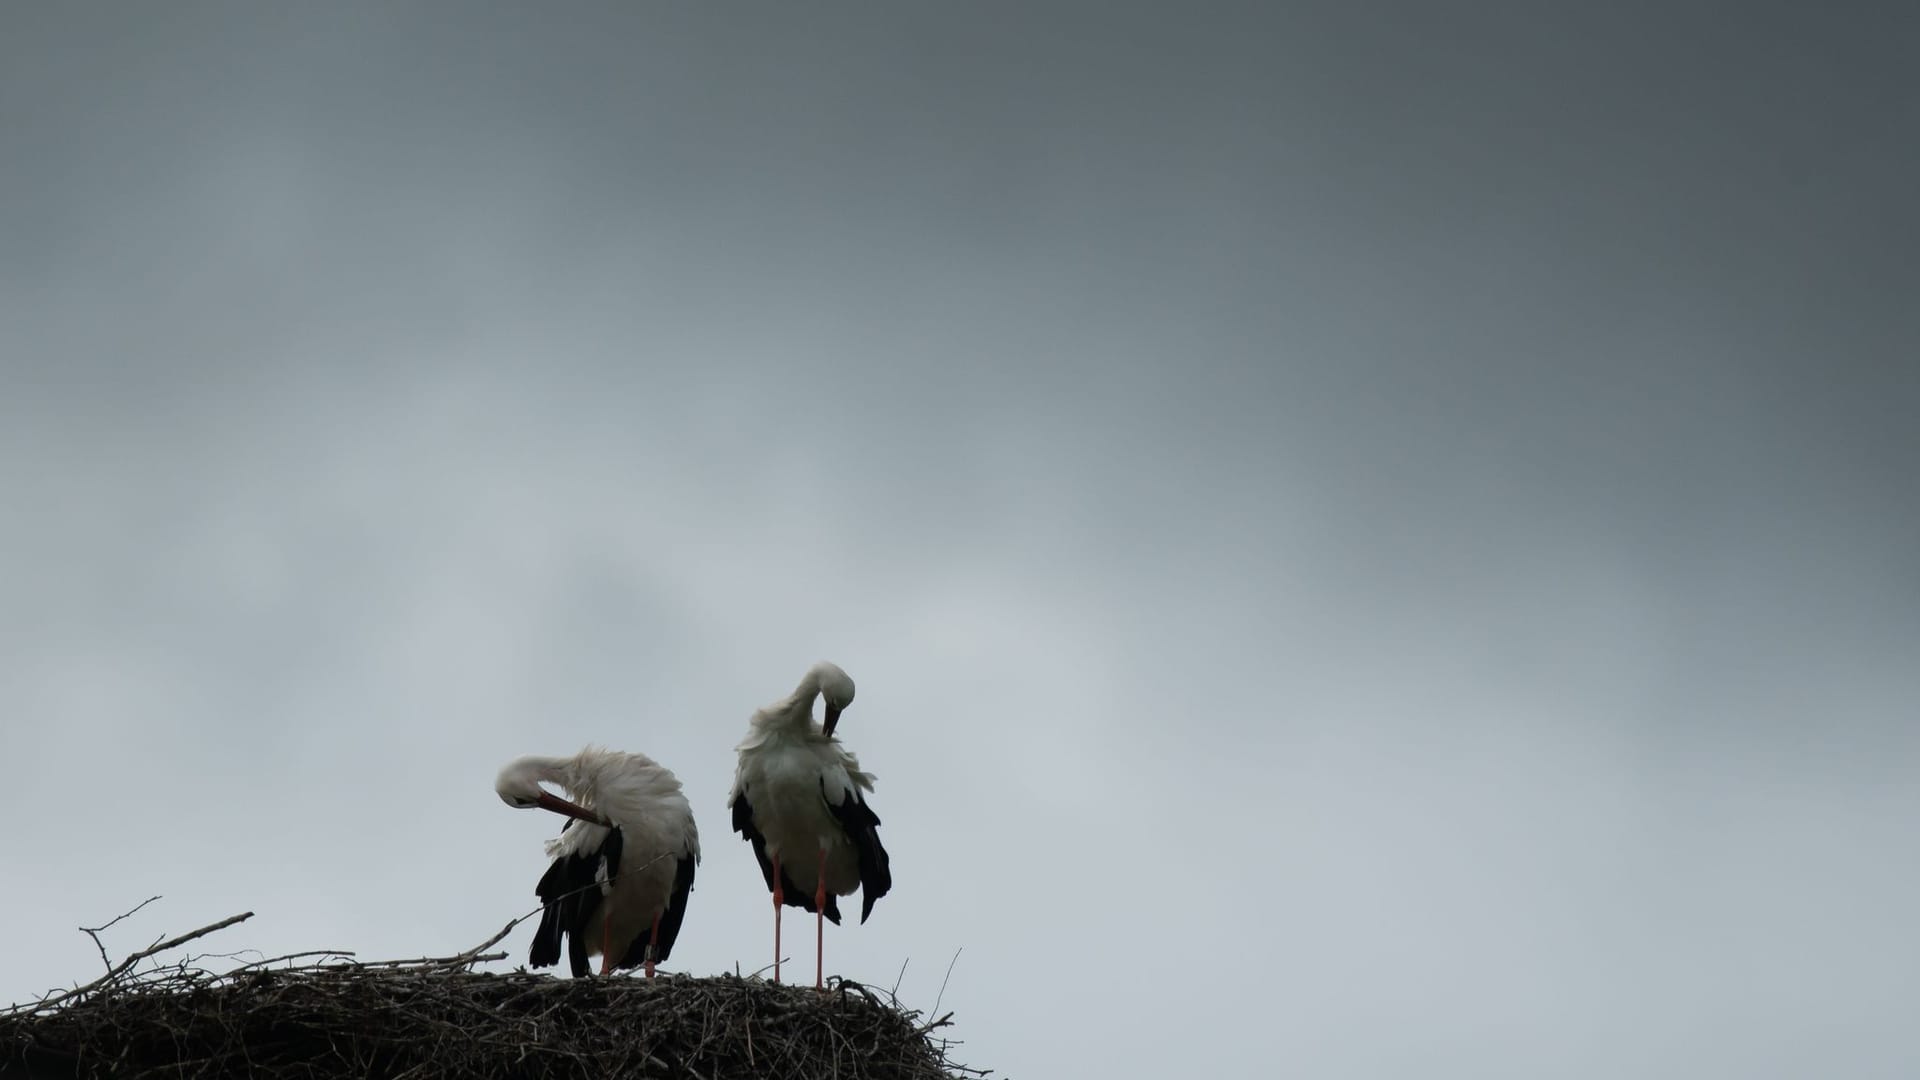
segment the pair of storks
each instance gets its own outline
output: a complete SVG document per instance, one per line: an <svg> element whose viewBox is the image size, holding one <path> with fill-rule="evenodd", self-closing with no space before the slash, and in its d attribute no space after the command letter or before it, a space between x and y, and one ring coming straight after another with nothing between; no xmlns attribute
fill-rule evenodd
<svg viewBox="0 0 1920 1080"><path fill-rule="evenodd" d="M544 906L528 959L534 969L558 964L564 937L573 976L589 974L589 956L600 955L603 976L614 968L641 966L653 978L655 962L667 959L681 925L700 854L697 830L688 802L674 773L643 755L590 747L571 757L524 756L500 771L495 790L511 807L547 809L571 818L545 847L553 861L535 889ZM736 773L729 799L733 829L749 841L773 898L775 917L774 981L780 980L780 908L787 904L817 914L816 987L822 987L824 920L841 921L836 898L862 890L862 923L891 885L889 858L878 837L879 819L864 801L875 780L833 734L841 712L854 698L854 683L840 667L824 661L813 666L790 695L753 713L746 737L738 744ZM824 720L816 726L812 717L814 698L824 698ZM544 790L543 781L565 789L567 799Z"/></svg>

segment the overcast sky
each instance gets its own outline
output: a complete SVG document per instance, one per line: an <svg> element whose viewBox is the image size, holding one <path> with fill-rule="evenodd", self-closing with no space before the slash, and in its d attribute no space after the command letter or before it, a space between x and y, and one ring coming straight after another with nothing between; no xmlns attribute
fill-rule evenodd
<svg viewBox="0 0 1920 1080"><path fill-rule="evenodd" d="M0 19L0 915L0 1001L91 977L99 961L77 927L166 896L107 938L116 955L244 909L258 914L208 946L281 952L330 945L378 958L457 952L529 909L555 817L506 809L490 790L503 761L601 742L654 755L686 781L706 851L672 971L756 969L772 951L766 890L724 807L746 717L826 657L859 682L840 731L874 773L897 885L866 924L829 929L828 968L931 1008L949 960L962 1060L1017 1077L1896 1078L1920 1072L1920 862L1920 439L1916 15L1767 4L900 5L11 5Z"/></svg>

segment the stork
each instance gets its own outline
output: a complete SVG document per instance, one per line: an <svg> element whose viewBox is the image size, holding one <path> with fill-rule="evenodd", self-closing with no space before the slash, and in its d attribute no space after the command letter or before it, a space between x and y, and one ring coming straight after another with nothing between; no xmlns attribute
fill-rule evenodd
<svg viewBox="0 0 1920 1080"><path fill-rule="evenodd" d="M875 776L860 770L857 758L834 737L836 724L856 693L853 681L838 665L823 661L810 668L790 695L753 713L746 736L737 746L737 769L729 800L733 829L749 841L773 899L775 948L774 981L780 978L780 917L783 904L816 914L816 989L823 989L824 920L841 923L836 897L862 891L862 924L891 885L889 857L878 836L879 819L861 793L873 791ZM812 720L814 698L824 698L824 721L817 727Z"/></svg>
<svg viewBox="0 0 1920 1080"><path fill-rule="evenodd" d="M643 964L648 979L654 978L656 963L667 959L682 924L700 855L697 831L691 809L675 774L644 755L589 746L573 757L524 756L507 764L497 776L496 793L515 808L544 808L569 817L558 836L544 846L553 861L535 888L544 908L528 957L535 969L558 964L564 935L573 977L588 976L590 955L601 956L601 975ZM560 786L570 798L562 798L543 789L542 782Z"/></svg>

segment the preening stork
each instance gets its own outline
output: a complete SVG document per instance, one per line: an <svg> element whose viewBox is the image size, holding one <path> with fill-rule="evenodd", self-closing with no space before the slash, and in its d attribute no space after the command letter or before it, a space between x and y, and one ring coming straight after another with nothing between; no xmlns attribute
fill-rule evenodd
<svg viewBox="0 0 1920 1080"><path fill-rule="evenodd" d="M733 828L749 841L772 896L775 915L774 981L779 981L781 907L788 904L816 914L816 988L823 988L824 920L841 923L836 897L862 890L862 924L891 885L889 858L876 831L881 822L861 793L873 791L875 777L859 769L857 758L833 736L841 713L854 699L854 683L840 667L825 661L813 665L790 695L753 713L746 737L738 744L736 776L729 798ZM824 698L824 721L816 728L811 711L816 697Z"/></svg>
<svg viewBox="0 0 1920 1080"><path fill-rule="evenodd" d="M588 975L590 955L601 956L601 974L642 964L648 979L654 976L656 962L667 960L682 924L700 853L697 831L689 804L674 773L645 756L590 746L572 757L524 756L509 763L499 774L495 789L503 801L517 808L544 808L569 817L559 836L546 842L546 853L554 860L535 888L544 908L529 954L529 964L535 969L558 964L564 936L573 977ZM540 786L543 782L559 785L570 798L557 797Z"/></svg>

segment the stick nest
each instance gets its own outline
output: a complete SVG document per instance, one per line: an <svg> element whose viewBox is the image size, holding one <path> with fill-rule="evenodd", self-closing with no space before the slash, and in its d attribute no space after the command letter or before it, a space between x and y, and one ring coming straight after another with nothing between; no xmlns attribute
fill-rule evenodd
<svg viewBox="0 0 1920 1080"><path fill-rule="evenodd" d="M961 1074L986 1075L948 1061L949 1041L930 1036L947 1018L924 1023L885 992L842 980L826 992L731 975L563 979L526 973L494 974L466 970L480 955L380 964L333 961L271 968L249 965L217 975L185 963L122 972L67 994L0 1012L0 1077L259 1077L263 1078L550 1077L841 1078L852 1080L951 1080Z"/></svg>

